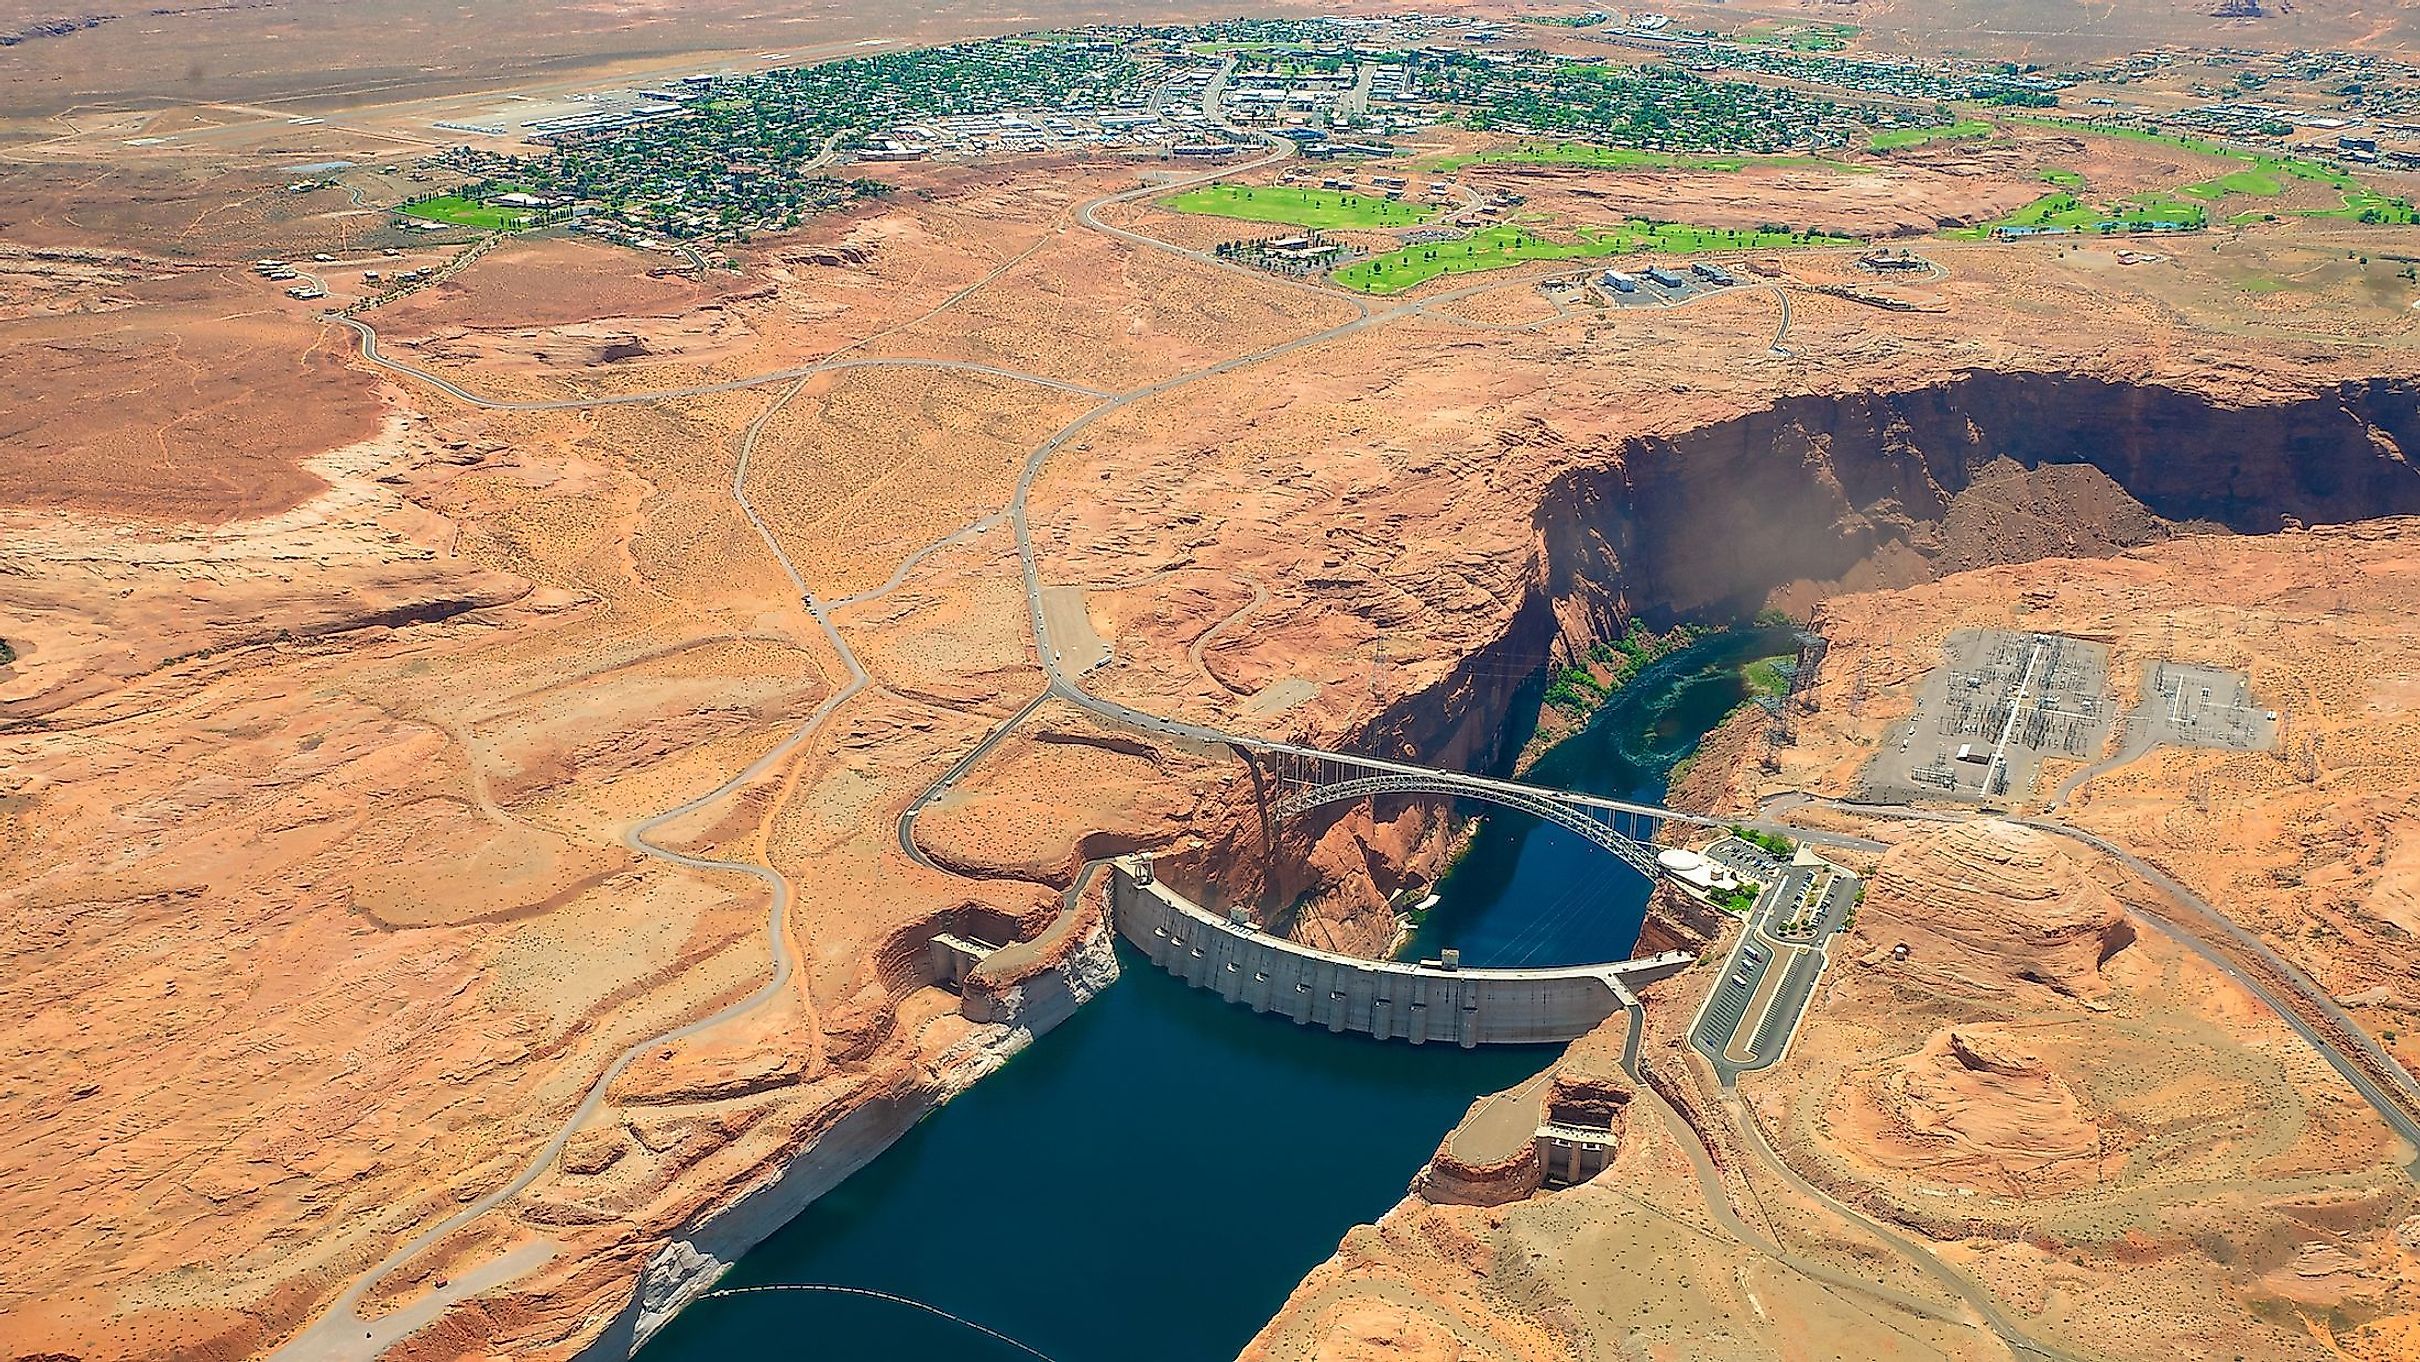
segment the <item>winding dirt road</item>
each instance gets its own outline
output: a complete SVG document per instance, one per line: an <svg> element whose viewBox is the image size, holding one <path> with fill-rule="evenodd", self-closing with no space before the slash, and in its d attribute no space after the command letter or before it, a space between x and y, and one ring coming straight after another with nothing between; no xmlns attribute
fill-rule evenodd
<svg viewBox="0 0 2420 1362"><path fill-rule="evenodd" d="M539 400L502 400L471 392L449 379L380 354L374 327L353 317L331 318L356 332L364 362L482 408L523 411L565 410L641 403L732 391L788 381L793 385L752 422L742 440L731 493L847 670L848 680L784 739L728 781L628 829L624 839L634 850L695 872L743 875L767 887L770 977L749 997L625 1049L591 1084L583 1101L517 1176L404 1244L350 1287L324 1317L278 1352L288 1362L360 1362L427 1319L452 1298L428 1298L367 1325L357 1307L381 1280L448 1235L516 1196L544 1173L574 1132L598 1111L612 1082L644 1049L706 1031L781 994L791 980L790 884L777 870L754 862L693 857L650 841L653 830L728 797L793 756L839 708L867 689L870 679L829 615L830 608L870 600L899 587L933 554L1007 522L1014 531L1037 661L1048 685L947 768L901 813L896 834L904 852L922 866L934 866L913 842L916 813L983 759L1053 696L1106 720L1155 736L1246 748L1268 744L1094 697L1060 668L1042 603L1042 577L1030 521L1031 491L1052 456L1101 418L1196 382L1289 355L1399 320L1432 315L1442 323L1461 320L1432 308L1508 285L1485 282L1390 306L1365 296L1277 278L1104 221L1100 210L1275 164L1292 154L1291 144L1279 144L1267 155L1234 167L1104 195L1075 208L1075 222L1137 249L1165 252L1213 268L1248 275L1257 286L1305 290L1354 309L1345 322L1114 394L1070 382L978 363L917 357L841 356L882 339L875 335L813 363L751 377L640 393ZM1100 400L1029 452L1008 503L909 556L881 587L827 603L819 601L749 501L745 485L751 455L764 425L818 373L882 366L958 370L1047 387ZM1800 1181L1770 1150L1750 1119L1751 1148L1793 1185L1878 1234L1964 1301L2013 1350L2044 1357L2066 1357L2028 1338L1981 1289L1925 1249L1868 1221ZM1709 1205L1729 1233L1815 1277L1939 1319L1941 1307L1851 1279L1834 1269L1785 1254L1732 1215L1716 1184L1708 1181ZM2306 1027L2284 1000L2255 987L2258 995L2352 1078L2353 1070L2321 1028ZM1042 244L1037 243L932 309L936 314L988 284ZM492 1287L501 1263L464 1275L457 1288ZM1702 1182L1712 1175L1702 1144L1687 1138ZM1779 351L1789 325L1789 298L1776 287L1784 311L1772 345ZM2356 1084L2384 1116L2396 1105L2357 1079ZM2400 1132L2414 1129L2399 1113L2389 1118Z"/></svg>

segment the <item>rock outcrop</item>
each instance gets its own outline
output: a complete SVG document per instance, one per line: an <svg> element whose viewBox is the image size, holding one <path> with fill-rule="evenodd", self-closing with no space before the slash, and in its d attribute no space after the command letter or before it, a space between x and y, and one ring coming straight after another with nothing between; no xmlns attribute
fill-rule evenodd
<svg viewBox="0 0 2420 1362"><path fill-rule="evenodd" d="M1618 1072L1558 1072L1548 1091L1545 1105L1547 1120L1559 1124L1618 1132L1636 1091L1634 1083Z"/></svg>
<svg viewBox="0 0 2420 1362"><path fill-rule="evenodd" d="M2107 991L2100 965L2134 941L2134 930L2121 905L2046 834L2005 820L1978 820L1912 836L1884 855L1860 911L1859 936L1877 956L1895 957L1895 967L1938 987L2003 994L2036 984L2077 999L2095 999Z"/></svg>
<svg viewBox="0 0 2420 1362"><path fill-rule="evenodd" d="M2103 1135L2070 1085L2017 1037L1994 1028L1969 1026L1941 1030L1916 1054L1871 1074L1848 1108L1862 1115L1860 1155L1874 1166L2014 1194L2039 1195L2091 1182L2105 1145Z"/></svg>
<svg viewBox="0 0 2420 1362"><path fill-rule="evenodd" d="M1457 1154L1454 1141L1449 1139L1421 1172L1413 1189L1422 1199L1434 1204L1497 1206L1527 1198L1539 1189L1542 1174L1533 1145L1528 1139L1490 1159L1476 1160Z"/></svg>
<svg viewBox="0 0 2420 1362"><path fill-rule="evenodd" d="M1720 910L1664 884L1657 885L1651 893L1633 954L1650 955L1676 950L1699 952L1716 942L1732 920Z"/></svg>

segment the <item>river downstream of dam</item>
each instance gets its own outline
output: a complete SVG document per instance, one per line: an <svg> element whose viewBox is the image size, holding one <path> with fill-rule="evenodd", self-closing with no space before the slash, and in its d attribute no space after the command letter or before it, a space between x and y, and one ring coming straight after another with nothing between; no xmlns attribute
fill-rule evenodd
<svg viewBox="0 0 2420 1362"><path fill-rule="evenodd" d="M1250 1012L1184 986L1120 942L1121 980L1010 1063L938 1111L743 1259L721 1283L723 1289L784 1283L838 1284L920 1301L1010 1337L1056 1362L1224 1362L1234 1356L1350 1228L1384 1214L1475 1096L1517 1084L1554 1060L1558 1046L1465 1050L1338 1035ZM1450 876L1412 948L1459 944L1470 965L1570 963L1623 957L1636 936L1648 888L1638 876L1575 835L1496 810ZM647 1362L792 1356L893 1362L1031 1362L1034 1353L910 1307L860 1295L772 1292L708 1298L691 1305L639 1354ZM1746 664L1793 648L1787 631L1745 630L1716 634L1647 667L1577 734L1543 757L1527 778L1599 794L1660 799L1669 768L1746 695Z"/></svg>

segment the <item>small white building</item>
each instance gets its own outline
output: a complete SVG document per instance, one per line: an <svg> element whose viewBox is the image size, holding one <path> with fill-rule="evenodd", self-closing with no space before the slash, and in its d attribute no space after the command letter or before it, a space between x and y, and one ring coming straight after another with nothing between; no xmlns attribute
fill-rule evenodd
<svg viewBox="0 0 2420 1362"><path fill-rule="evenodd" d="M1733 872L1697 851L1680 848L1669 848L1658 853L1658 866L1667 874L1689 888L1703 892L1737 889L1740 882Z"/></svg>

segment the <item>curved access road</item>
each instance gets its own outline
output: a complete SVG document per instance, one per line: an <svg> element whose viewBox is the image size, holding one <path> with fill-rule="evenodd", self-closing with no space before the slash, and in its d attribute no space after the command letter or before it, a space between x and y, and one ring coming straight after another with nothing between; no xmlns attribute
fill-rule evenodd
<svg viewBox="0 0 2420 1362"><path fill-rule="evenodd" d="M2010 820L2085 845L2111 856L2143 879L2180 911L2144 914L2155 927L2243 987L2307 1043L2328 1063L2415 1153L2407 1171L2420 1181L2420 1083L2355 1022L2315 979L2197 893L2136 854L2103 837L2051 817ZM1871 817L1954 823L1981 815L1793 795L1765 803L1768 815L1805 804ZM2215 942L2205 932L2224 938Z"/></svg>
<svg viewBox="0 0 2420 1362"><path fill-rule="evenodd" d="M2120 861L2193 919L2190 923L2160 912L2147 914L2159 929L2245 988L2312 1046L2415 1152L2407 1171L2420 1180L2420 1084L2349 1016L2317 982L2250 931L2233 922L2202 897L2150 863L2106 839L2054 819L2021 819L2013 821L2088 845ZM2212 943L2196 927L2212 928L2224 937L2227 945ZM2251 957L2260 968L2245 969L2229 948ZM2281 998L2273 983L2282 984L2293 999Z"/></svg>
<svg viewBox="0 0 2420 1362"><path fill-rule="evenodd" d="M2060 1362L2082 1362L2078 1355L2037 1342L2001 1309L1991 1292L1922 1246L1842 1202L1796 1173L1769 1144L1753 1112L1735 1092L1721 1097L1731 1125L1743 1135L1749 1152L1794 1190L1887 1243L1904 1258L1962 1300L2013 1353Z"/></svg>
<svg viewBox="0 0 2420 1362"><path fill-rule="evenodd" d="M1046 687L1004 721L996 726L979 742L918 793L896 820L897 842L903 853L924 869L949 873L923 853L914 838L914 823L920 813L943 794L1055 693Z"/></svg>
<svg viewBox="0 0 2420 1362"><path fill-rule="evenodd" d="M1375 308L1375 300L1365 295L1277 275L1101 220L1098 215L1100 209L1178 192L1237 174L1257 170L1289 159L1294 153L1292 142L1286 141L1268 154L1248 162L1183 179L1148 184L1089 200L1079 206L1074 217L1080 225L1125 243L1174 256L1247 277L1261 285L1310 294L1323 300L1346 303L1366 316Z"/></svg>
<svg viewBox="0 0 2420 1362"><path fill-rule="evenodd" d="M821 702L789 735L719 786L629 827L621 839L634 852L694 871L744 875L768 889L766 936L772 967L768 980L748 995L712 1013L638 1041L621 1051L593 1081L581 1101L536 1155L516 1176L404 1243L346 1289L323 1316L272 1355L275 1362L362 1362L428 1322L425 1308L402 1309L365 1322L358 1307L387 1275L531 1186L553 1165L572 1136L600 1109L613 1082L645 1051L706 1032L781 995L792 977L793 959L787 927L793 890L785 877L771 867L746 861L701 857L660 845L650 837L657 829L716 803L766 775L811 738L832 713L870 685L870 677L749 500L744 485L753 451L764 427L804 386L803 379L754 419L743 437L730 491L846 667L848 681Z"/></svg>
<svg viewBox="0 0 2420 1362"><path fill-rule="evenodd" d="M1918 1317L1971 1328L1976 1321L1949 1307L1785 1249L1743 1219L1733 1205L1699 1133L1661 1094L1646 1075L1638 1055L1645 1022L1643 1006L1634 1000L1626 1006L1630 1021L1619 1066L1634 1084L1634 1102L1653 1109L1691 1165L1709 1215L1723 1231L1738 1242L1801 1275ZM1874 1230L1919 1267L1965 1301L1987 1328L1998 1334L2012 1352L2074 1362L2067 1355L2040 1346L2000 1315L1990 1297L1954 1274L1928 1252L1873 1225L1863 1217L1848 1212L1851 1221ZM1789 1181L1795 1177L1784 1168L1776 1170Z"/></svg>
<svg viewBox="0 0 2420 1362"><path fill-rule="evenodd" d="M1230 694L1243 694L1211 674L1204 658L1207 647L1221 634L1265 606L1268 599L1268 590L1254 577L1247 575L1240 578L1251 592L1251 598L1212 624L1189 645L1187 655L1192 668Z"/></svg>

